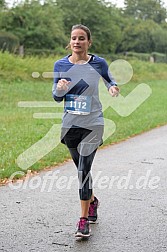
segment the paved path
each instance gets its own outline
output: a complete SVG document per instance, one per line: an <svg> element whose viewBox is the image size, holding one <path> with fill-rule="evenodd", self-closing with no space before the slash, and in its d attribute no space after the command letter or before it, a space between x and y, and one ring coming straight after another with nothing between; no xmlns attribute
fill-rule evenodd
<svg viewBox="0 0 167 252"><path fill-rule="evenodd" d="M167 126L163 126L115 145L99 150L95 159L93 166L93 172L95 192L101 203L99 210L99 223L92 226L92 235L88 241L79 242L75 240L74 235L76 223L80 214L78 191L78 186L75 167L71 161L59 167L47 172L43 172L38 176L30 178L23 182L13 184L13 188L6 186L0 188L0 251L15 252L33 251L38 252L50 251L63 252L67 251L74 252L92 251L101 252L158 252L167 251ZM50 179L54 176L54 180Z"/></svg>

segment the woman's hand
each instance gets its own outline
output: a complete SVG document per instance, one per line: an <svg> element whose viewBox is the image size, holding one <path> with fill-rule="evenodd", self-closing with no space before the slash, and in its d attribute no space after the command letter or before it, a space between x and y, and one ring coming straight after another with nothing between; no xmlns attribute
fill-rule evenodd
<svg viewBox="0 0 167 252"><path fill-rule="evenodd" d="M71 82L66 80L66 79L63 79L59 80L57 84L57 88L55 89L60 90L68 91L67 90L69 89L68 84Z"/></svg>
<svg viewBox="0 0 167 252"><path fill-rule="evenodd" d="M117 97L119 95L120 89L116 86L111 86L109 89L109 93L110 93L112 97Z"/></svg>

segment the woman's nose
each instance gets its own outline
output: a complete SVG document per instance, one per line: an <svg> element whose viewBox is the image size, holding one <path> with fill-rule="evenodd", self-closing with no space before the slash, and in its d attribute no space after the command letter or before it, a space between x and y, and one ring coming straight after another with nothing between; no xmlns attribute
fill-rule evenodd
<svg viewBox="0 0 167 252"><path fill-rule="evenodd" d="M75 41L75 43L79 43L79 39L77 38Z"/></svg>

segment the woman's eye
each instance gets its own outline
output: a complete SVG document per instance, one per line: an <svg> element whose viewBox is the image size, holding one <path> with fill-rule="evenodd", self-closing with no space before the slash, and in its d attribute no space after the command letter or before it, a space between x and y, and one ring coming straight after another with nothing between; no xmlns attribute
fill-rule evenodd
<svg viewBox="0 0 167 252"><path fill-rule="evenodd" d="M78 39L84 41L82 40L85 40L85 37L79 37ZM75 40L78 38L75 37L70 38L73 40Z"/></svg>

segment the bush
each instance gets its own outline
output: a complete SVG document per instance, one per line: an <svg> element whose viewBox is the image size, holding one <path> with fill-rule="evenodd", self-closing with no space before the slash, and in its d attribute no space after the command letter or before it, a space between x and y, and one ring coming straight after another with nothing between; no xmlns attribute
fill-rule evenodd
<svg viewBox="0 0 167 252"><path fill-rule="evenodd" d="M156 52L153 52L152 55L154 59L155 62L160 63L167 63L167 55L165 54L160 53Z"/></svg>
<svg viewBox="0 0 167 252"><path fill-rule="evenodd" d="M7 32L5 32L1 31L0 34L0 49L2 52L7 51L12 52L10 53L15 53L19 46L19 41L18 37L17 37L11 33Z"/></svg>
<svg viewBox="0 0 167 252"><path fill-rule="evenodd" d="M125 52L125 55L128 57L141 60L144 61L149 61L150 58L150 54L146 53L142 53L130 52Z"/></svg>
<svg viewBox="0 0 167 252"><path fill-rule="evenodd" d="M25 56L31 55L29 56L34 56L45 57L59 55L66 55L67 53L66 49L65 49L61 47L56 47L55 50L43 49L37 49L25 48L25 52L24 50Z"/></svg>
<svg viewBox="0 0 167 252"><path fill-rule="evenodd" d="M152 57L155 62L158 63L167 63L167 55L165 54L160 53L156 52L153 52L149 54L150 53L144 53L130 52L126 52L122 54L119 54L115 55L116 58L120 58L120 55L122 55L122 58L129 60L133 59L134 60L138 60L136 59L143 61L150 61ZM116 59L114 57L112 58Z"/></svg>

